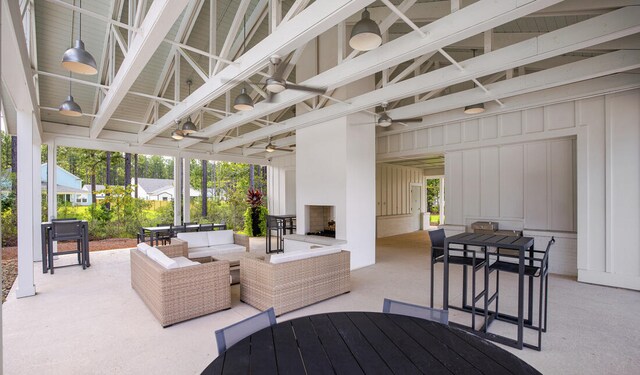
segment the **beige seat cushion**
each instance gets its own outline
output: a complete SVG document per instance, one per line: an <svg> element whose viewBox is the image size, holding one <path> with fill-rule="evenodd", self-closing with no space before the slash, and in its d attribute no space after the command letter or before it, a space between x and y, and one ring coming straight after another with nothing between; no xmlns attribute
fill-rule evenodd
<svg viewBox="0 0 640 375"><path fill-rule="evenodd" d="M178 238L187 242L189 248L205 247L209 245L209 239L207 233L209 232L184 232L182 233L178 233L177 236Z"/></svg>
<svg viewBox="0 0 640 375"><path fill-rule="evenodd" d="M298 260L311 258L319 256L331 254L336 253L342 251L341 246L337 246L332 246L322 247L317 249L303 250L291 252L272 255L270 258L270 262L273 264L283 263Z"/></svg>
<svg viewBox="0 0 640 375"><path fill-rule="evenodd" d="M200 263L193 261L190 260L190 259L181 256L181 257L170 258L172 259L178 264L178 268L188 267L191 266L200 265Z"/></svg>
<svg viewBox="0 0 640 375"><path fill-rule="evenodd" d="M154 247L150 247L147 251L147 256L166 269L170 269L179 268L178 263L174 260L170 258L161 251Z"/></svg>
<svg viewBox="0 0 640 375"><path fill-rule="evenodd" d="M228 244L224 245L219 245L206 247L194 248L189 248L189 258L195 258L199 257L212 256L237 252L243 252L246 250L244 246L233 244Z"/></svg>
<svg viewBox="0 0 640 375"><path fill-rule="evenodd" d="M208 246L212 246L229 244L233 244L234 242L233 230L218 230L216 231L200 232L202 233L206 233L208 237Z"/></svg>

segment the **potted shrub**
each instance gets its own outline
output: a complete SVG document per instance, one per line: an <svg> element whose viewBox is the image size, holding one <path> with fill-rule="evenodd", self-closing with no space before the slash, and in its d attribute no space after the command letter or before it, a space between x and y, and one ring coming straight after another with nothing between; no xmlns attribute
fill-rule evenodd
<svg viewBox="0 0 640 375"><path fill-rule="evenodd" d="M261 225L266 219L266 208L262 206L263 193L259 190L250 188L248 189L246 202L250 205L245 215L245 232L251 236L262 236L266 230L265 225Z"/></svg>

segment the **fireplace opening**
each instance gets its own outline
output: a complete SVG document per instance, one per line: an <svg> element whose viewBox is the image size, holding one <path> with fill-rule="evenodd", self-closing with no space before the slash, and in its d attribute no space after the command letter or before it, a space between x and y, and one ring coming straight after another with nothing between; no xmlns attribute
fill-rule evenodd
<svg viewBox="0 0 640 375"><path fill-rule="evenodd" d="M336 223L335 221L334 206L307 205L305 210L307 215L307 227L305 233L308 235L314 235L335 238L336 236Z"/></svg>

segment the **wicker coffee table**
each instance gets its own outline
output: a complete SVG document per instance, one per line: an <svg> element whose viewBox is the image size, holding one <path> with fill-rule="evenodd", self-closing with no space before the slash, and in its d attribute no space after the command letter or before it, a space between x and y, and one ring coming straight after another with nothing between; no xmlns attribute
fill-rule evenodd
<svg viewBox="0 0 640 375"><path fill-rule="evenodd" d="M230 274L232 278L232 284L238 284L240 281L240 258L253 258L263 260L264 256L249 252L234 252L236 253L231 253L216 255L212 257L213 261L221 260L225 260L229 262L230 266Z"/></svg>

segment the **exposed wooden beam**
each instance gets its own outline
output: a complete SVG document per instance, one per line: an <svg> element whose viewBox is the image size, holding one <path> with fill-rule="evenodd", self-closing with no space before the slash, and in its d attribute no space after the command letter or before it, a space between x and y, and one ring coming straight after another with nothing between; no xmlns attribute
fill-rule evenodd
<svg viewBox="0 0 640 375"><path fill-rule="evenodd" d="M429 38L423 38L413 32L383 45L374 50L352 59L313 77L302 84L311 86L324 86L331 90L375 73L381 70L437 50L447 45L484 31L493 27L559 1L555 0L532 1L523 6L516 0L494 2L485 0L479 2L423 27L424 32L429 34ZM257 103L252 111L238 115L233 115L203 130L208 137L218 134L248 121L288 107L316 96L309 93L290 90L278 94L276 103ZM181 141L181 147L186 147L198 141L190 139Z"/></svg>
<svg viewBox="0 0 640 375"><path fill-rule="evenodd" d="M140 31L140 29L122 22L118 21L106 16L101 15L83 8L79 7L61 0L45 0L57 5L74 11L91 17L122 28L136 32Z"/></svg>
<svg viewBox="0 0 640 375"><path fill-rule="evenodd" d="M636 5L640 5L640 0L566 0L562 2L523 16L524 17L543 17L566 16L599 15L623 7ZM435 1L433 2L421 2L412 7L411 12L411 18L414 23L425 23L432 22L445 16L453 12L450 1ZM380 5L368 8L371 14L371 19L378 22L384 19L388 14L388 9L384 6ZM470 6L478 0L460 0L460 9ZM360 18L359 14L348 18L346 21L348 25L354 25Z"/></svg>
<svg viewBox="0 0 640 375"><path fill-rule="evenodd" d="M489 95L475 88L422 102L409 105L388 112L391 117L419 117L435 113L463 107L470 104L489 101L495 98L503 98L546 89L606 75L622 72L640 67L640 50L621 50L545 70L538 73L534 73L487 85Z"/></svg>
<svg viewBox="0 0 640 375"><path fill-rule="evenodd" d="M220 56L224 58L228 58L231 48L240 28L243 24L244 19L246 11L251 1L252 0L241 0L233 20L227 33L227 36L220 52ZM219 72L222 66L219 60L214 67L213 75Z"/></svg>
<svg viewBox="0 0 640 375"><path fill-rule="evenodd" d="M476 119L533 108L539 108L543 106L566 102L640 88L640 75L629 73L619 73L562 86L520 95L505 99L505 107L494 106L488 107L482 115L472 117ZM435 126L450 124L469 120L470 116L457 109L425 116L422 124L400 131L391 131L376 135L379 139L400 134L408 135L419 130ZM403 151L379 154L377 159L378 163L424 155L424 150L417 150ZM449 146L429 147L430 152L438 153L448 150L455 149L461 145L447 145ZM568 128L557 132L557 136L566 136L575 135L576 128ZM494 145L499 140L494 139L479 142L483 145L478 147ZM537 136L546 137L543 131L535 134L528 134L529 141Z"/></svg>
<svg viewBox="0 0 640 375"><path fill-rule="evenodd" d="M204 106L214 99L222 95L235 85L234 81L246 79L266 66L269 57L273 55L283 56L300 47L316 36L327 30L343 19L361 9L372 2L372 0L334 0L330 2L316 2L312 4L290 21L282 25L273 33L261 41L254 47L245 53L238 65L227 66L206 82L181 103L160 119L155 127L146 130L139 135L139 143L145 143L172 125L175 118L180 118L196 109Z"/></svg>
<svg viewBox="0 0 640 375"><path fill-rule="evenodd" d="M465 61L464 71L460 71L453 65L371 92L350 99L350 104L340 103L296 117L276 127L260 129L244 135L241 140L226 141L216 146L215 150L220 151L246 144L265 137L272 133L277 134L308 126L369 108L385 100L393 100L413 95L417 93L448 86L498 72L516 66L542 60L594 44L640 32L640 7L627 7L548 33L536 38ZM463 13L474 6L469 6L448 17L454 17Z"/></svg>
<svg viewBox="0 0 640 375"><path fill-rule="evenodd" d="M2 51L0 64L2 64L2 83L11 97L11 101L18 111L34 113L36 119L39 138L42 138L42 129L40 115L38 108L39 103L36 94L36 89L33 80L29 55L27 49L27 41L23 27L20 11L17 1L3 1L1 5L1 41Z"/></svg>
<svg viewBox="0 0 640 375"><path fill-rule="evenodd" d="M141 26L141 31L136 34L129 47L129 51L122 63L108 93L102 102L96 117L92 123L90 133L91 138L97 138L105 126L109 118L115 111L136 79L148 62L189 1L185 0L155 0L152 5Z"/></svg>

